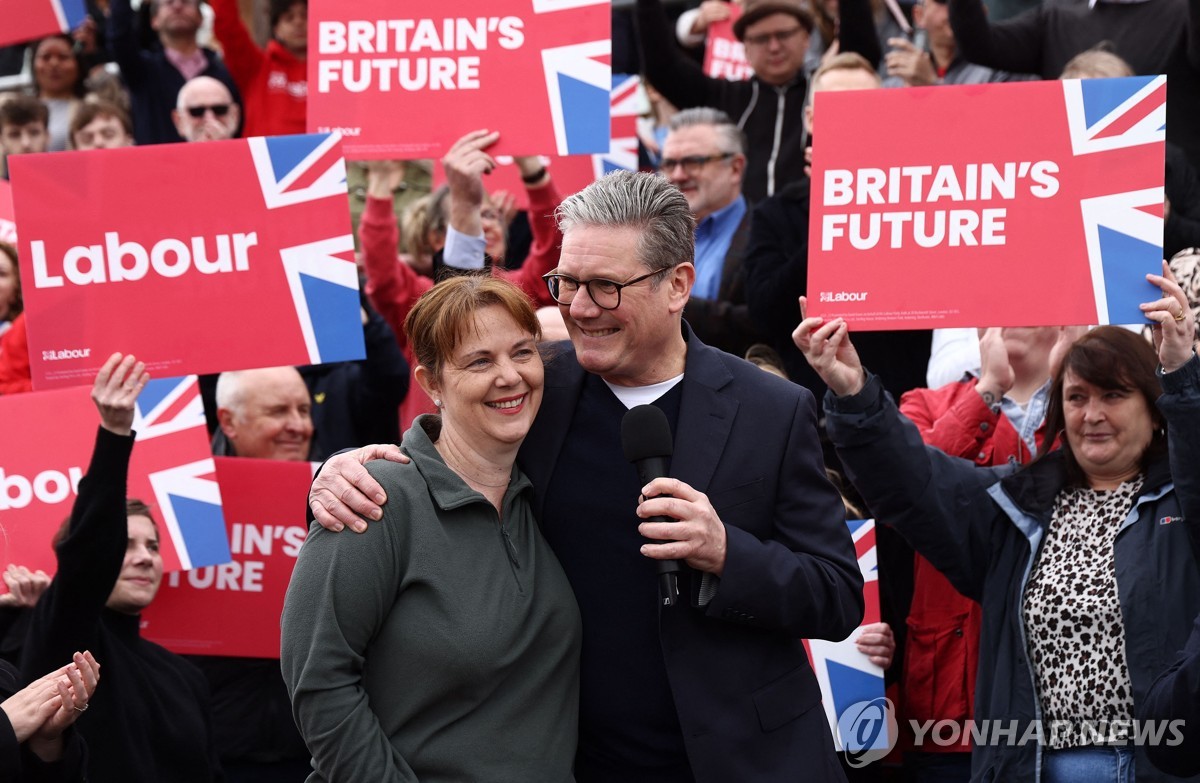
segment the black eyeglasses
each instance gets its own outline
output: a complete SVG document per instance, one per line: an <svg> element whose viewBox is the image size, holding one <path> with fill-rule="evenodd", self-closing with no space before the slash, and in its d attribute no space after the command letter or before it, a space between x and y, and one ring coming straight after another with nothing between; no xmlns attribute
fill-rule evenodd
<svg viewBox="0 0 1200 783"><path fill-rule="evenodd" d="M580 280L568 275L553 272L543 275L552 298L561 305L570 305L581 287L586 287L590 298L600 309L615 310L621 305L621 293L623 289L669 271L675 267L672 266L645 274L622 283L602 278L595 278L588 280Z"/></svg>
<svg viewBox="0 0 1200 783"><path fill-rule="evenodd" d="M735 153L724 152L706 156L695 155L678 159L670 158L663 158L660 165L660 173L669 174L677 167L682 167L687 176L694 176L700 172L704 166L711 162L729 159L734 157Z"/></svg>
<svg viewBox="0 0 1200 783"><path fill-rule="evenodd" d="M211 110L214 115L219 118L226 116L230 110L231 104L214 104L212 105L191 106L186 109L187 113L193 118L199 119L204 117L205 113Z"/></svg>

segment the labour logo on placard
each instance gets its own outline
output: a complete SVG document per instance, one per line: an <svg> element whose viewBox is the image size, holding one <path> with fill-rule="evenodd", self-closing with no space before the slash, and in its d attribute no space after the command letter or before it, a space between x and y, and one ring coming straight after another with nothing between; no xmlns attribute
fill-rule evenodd
<svg viewBox="0 0 1200 783"><path fill-rule="evenodd" d="M137 400L134 427L137 437L131 461L130 495L148 486L150 496L141 498L158 508L171 547L163 546L164 568L169 571L227 562L231 559L213 460L207 456L188 460L185 455L198 456L195 443L207 444L204 413L197 376L150 380ZM143 485L132 477L143 475L148 485Z"/></svg>
<svg viewBox="0 0 1200 783"><path fill-rule="evenodd" d="M860 632L857 628L846 640L835 642L820 640L807 640L805 644L822 693L822 701L831 729L838 740L838 750L861 750L861 748L848 748L838 733L838 719L854 705L883 698L885 689L882 670L857 649L854 642ZM847 523L854 541L858 562L864 581L865 613L862 625L880 622L875 526L874 520L852 520ZM870 740L873 745L888 742L887 732L882 735L872 733Z"/></svg>
<svg viewBox="0 0 1200 783"><path fill-rule="evenodd" d="M1109 321L1109 312L1128 312L1144 300L1145 293L1123 283L1140 271L1153 270L1162 257L1164 187L1132 188L1135 184L1114 179L1110 186L1114 192L1082 199L1081 207L1097 311L1101 324ZM1063 86L1072 151L1078 156L1164 142L1166 117L1166 76L1137 78L1090 80L1065 80Z"/></svg>

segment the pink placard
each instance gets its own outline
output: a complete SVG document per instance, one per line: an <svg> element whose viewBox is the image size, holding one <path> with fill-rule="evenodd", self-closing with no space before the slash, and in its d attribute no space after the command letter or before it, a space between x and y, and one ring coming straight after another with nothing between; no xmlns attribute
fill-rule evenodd
<svg viewBox="0 0 1200 783"><path fill-rule="evenodd" d="M586 154L607 152L608 91L611 73L609 0L446 0L433 4L396 3L392 0L311 0L309 7L309 73L308 130L342 132L348 157L371 159L440 157L459 138L471 130L485 128L502 132L495 154Z"/></svg>
<svg viewBox="0 0 1200 783"><path fill-rule="evenodd" d="M49 542L64 520L69 517L81 478L89 465L99 422L97 410L86 387L0 396L0 512L4 535L0 564L15 563L53 573L56 561ZM137 401L134 425L137 437L131 457L127 495L150 504L158 526L165 571L228 561L229 552L197 378L153 379Z"/></svg>
<svg viewBox="0 0 1200 783"><path fill-rule="evenodd" d="M816 93L810 225L808 299L811 314L845 318L858 330L990 326L1080 325L1145 322L1136 305L1158 296L1143 276L1161 270L1166 82L1165 76L845 92Z"/></svg>
<svg viewBox="0 0 1200 783"><path fill-rule="evenodd" d="M707 30L705 57L703 67L707 76L735 81L745 80L753 76L753 70L746 59L744 45L737 38L733 31L733 24L741 16L741 6L730 2L731 15L729 19L712 23Z"/></svg>
<svg viewBox="0 0 1200 783"><path fill-rule="evenodd" d="M273 658L280 656L280 617L283 601L299 549L307 534L305 503L315 467L312 463L217 457L214 461L224 503L226 525L232 553L232 562L167 576L154 603L142 613L144 636L178 653Z"/></svg>
<svg viewBox="0 0 1200 783"><path fill-rule="evenodd" d="M77 26L83 19L86 13L82 0L0 0L0 40L0 46L30 41L53 34L65 32Z"/></svg>
<svg viewBox="0 0 1200 783"><path fill-rule="evenodd" d="M21 227L20 259L34 389L89 384L106 357L116 351L136 354L157 377L290 364L305 365L364 357L357 275L346 200L345 167L336 135L304 135L214 142L16 156L10 160L15 212Z"/></svg>

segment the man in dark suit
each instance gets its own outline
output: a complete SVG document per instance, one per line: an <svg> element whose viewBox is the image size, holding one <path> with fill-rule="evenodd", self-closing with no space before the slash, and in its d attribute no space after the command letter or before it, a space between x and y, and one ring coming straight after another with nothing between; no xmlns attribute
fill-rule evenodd
<svg viewBox="0 0 1200 783"><path fill-rule="evenodd" d="M681 317L694 281L693 220L686 198L662 177L623 171L603 179L563 202L558 214L564 238L559 266L548 278L573 344L547 365L543 405L517 460L536 488L535 506L542 528L571 581L583 619L580 740L574 775L580 783L843 780L813 674L800 638L843 639L863 616L862 582L840 497L824 475L812 396L803 389L700 342ZM675 435L670 477L644 486L622 453L620 431L627 408L649 402L662 409ZM309 508L329 528L358 522L345 503L367 514L372 504L350 492L366 459L393 454L395 448L369 447L331 460L315 482ZM656 559L682 560L681 602L670 608L658 605ZM381 490L362 481L357 487L372 496ZM661 514L674 522L641 522Z"/></svg>

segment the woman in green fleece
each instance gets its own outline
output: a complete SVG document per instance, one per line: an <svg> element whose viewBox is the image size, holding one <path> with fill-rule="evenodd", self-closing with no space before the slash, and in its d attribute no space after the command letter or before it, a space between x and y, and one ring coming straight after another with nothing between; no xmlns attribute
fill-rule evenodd
<svg viewBox="0 0 1200 783"><path fill-rule="evenodd" d="M515 466L516 454L541 404L544 378L537 319L523 292L493 277L463 277L441 283L422 296L406 320L405 331L420 365L414 375L440 413L418 417L400 444L412 463L372 462L366 468L388 493L383 520L360 535L335 535L314 524L298 559L283 609L281 662L298 724L313 756L311 781L469 781L571 782L577 731L580 620L571 587L532 517L530 480Z"/></svg>

